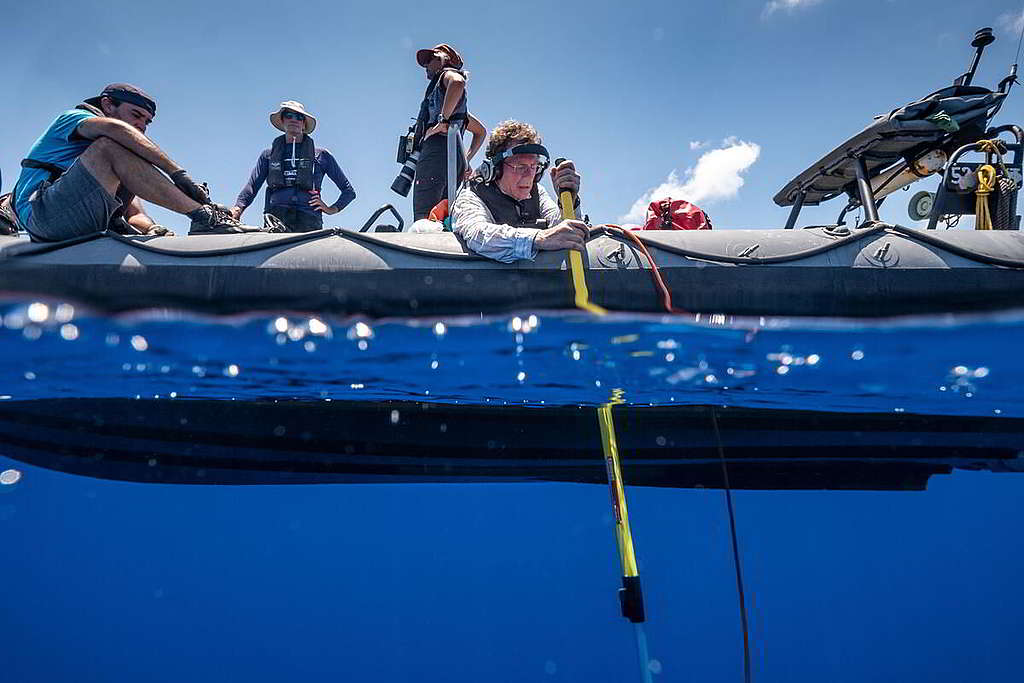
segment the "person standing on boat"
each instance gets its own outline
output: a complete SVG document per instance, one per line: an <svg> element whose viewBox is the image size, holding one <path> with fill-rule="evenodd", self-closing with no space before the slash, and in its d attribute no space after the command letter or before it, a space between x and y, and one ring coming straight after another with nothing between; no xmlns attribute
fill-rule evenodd
<svg viewBox="0 0 1024 683"><path fill-rule="evenodd" d="M316 127L317 119L305 109L302 103L295 101L283 101L278 110L270 114L270 123L284 133L273 141L272 146L261 153L247 183L240 192L231 213L237 220L252 202L262 185L266 180L265 211L284 223L290 232L306 232L323 228L323 214L336 215L355 199L356 193L330 151L315 146L310 135ZM332 205L325 204L321 196L322 182L325 175L333 181L342 193Z"/></svg>
<svg viewBox="0 0 1024 683"><path fill-rule="evenodd" d="M583 249L588 232L587 224L579 220L563 220L557 204L539 183L549 163L549 156L535 127L522 122L510 120L499 123L492 133L486 152L486 159L469 182L458 194L452 213L454 232L463 238L469 250L507 264L522 259L533 260L541 250ZM571 160L563 160L551 170L552 184L556 192L569 191L573 195L577 218L581 217L579 196L580 176Z"/></svg>
<svg viewBox="0 0 1024 683"><path fill-rule="evenodd" d="M463 180L468 175L469 163L486 138L486 130L480 121L468 111L466 85L468 77L462 58L456 50L443 42L432 48L419 49L416 54L417 63L424 68L429 83L417 117L417 143L420 155L416 169L413 190L413 206L414 220L426 218L430 211L448 194L448 176L449 128L456 130L455 145L457 155L456 180ZM463 149L462 134L467 129L473 136L468 152Z"/></svg>
<svg viewBox="0 0 1024 683"><path fill-rule="evenodd" d="M34 144L21 164L22 170L13 193L13 205L19 223L35 241L59 241L112 229L124 233L167 234L145 213L140 198L191 218L193 232L242 232L246 230L225 209L212 203L207 188L197 183L175 162L144 134L157 111L155 100L138 87L124 82L107 85L100 94L60 114Z"/></svg>

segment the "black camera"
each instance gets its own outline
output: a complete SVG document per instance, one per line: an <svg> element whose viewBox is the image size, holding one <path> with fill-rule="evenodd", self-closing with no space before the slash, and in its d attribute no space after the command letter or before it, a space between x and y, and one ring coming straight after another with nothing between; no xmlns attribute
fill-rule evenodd
<svg viewBox="0 0 1024 683"><path fill-rule="evenodd" d="M415 174L420 152L415 149L416 136L415 131L415 126L409 128L408 134L400 136L398 148L397 161L403 165L398 175L391 185L392 190L404 197L409 194Z"/></svg>
<svg viewBox="0 0 1024 683"><path fill-rule="evenodd" d="M391 185L391 189L400 195L404 197L409 194L415 174L420 152L416 151L407 157L400 172Z"/></svg>

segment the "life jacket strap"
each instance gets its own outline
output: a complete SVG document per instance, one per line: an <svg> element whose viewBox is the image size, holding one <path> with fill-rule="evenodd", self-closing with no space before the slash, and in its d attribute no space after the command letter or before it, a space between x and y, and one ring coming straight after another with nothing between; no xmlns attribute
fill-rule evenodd
<svg viewBox="0 0 1024 683"><path fill-rule="evenodd" d="M50 175L49 182L54 182L64 174L65 169L51 163L38 161L30 158L26 158L21 161L21 166L24 168L46 170Z"/></svg>

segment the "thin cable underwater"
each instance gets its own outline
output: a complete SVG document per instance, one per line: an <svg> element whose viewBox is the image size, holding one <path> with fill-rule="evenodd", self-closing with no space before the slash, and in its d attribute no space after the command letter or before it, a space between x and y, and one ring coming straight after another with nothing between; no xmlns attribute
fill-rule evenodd
<svg viewBox="0 0 1024 683"><path fill-rule="evenodd" d="M749 633L741 566L739 554L734 511L726 462L715 408L711 406L711 419L716 439L717 448L722 468L726 501L728 512L734 563L735 567L743 638L744 664L744 683L751 683L751 666L749 640Z"/></svg>

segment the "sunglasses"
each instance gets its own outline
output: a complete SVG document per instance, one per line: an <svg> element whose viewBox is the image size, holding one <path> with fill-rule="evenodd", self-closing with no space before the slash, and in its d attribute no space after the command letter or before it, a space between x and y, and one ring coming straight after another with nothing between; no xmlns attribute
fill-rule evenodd
<svg viewBox="0 0 1024 683"><path fill-rule="evenodd" d="M513 164L506 161L504 164L506 170L513 174L524 176L528 174L531 175L535 175L540 171L544 170L545 165L540 163L534 164Z"/></svg>
<svg viewBox="0 0 1024 683"><path fill-rule="evenodd" d="M294 112L288 111L282 112L281 118L287 120L295 120L305 122L305 115Z"/></svg>

